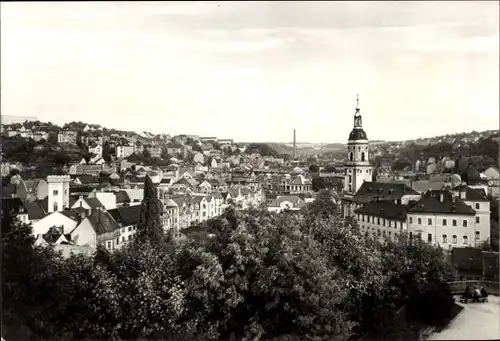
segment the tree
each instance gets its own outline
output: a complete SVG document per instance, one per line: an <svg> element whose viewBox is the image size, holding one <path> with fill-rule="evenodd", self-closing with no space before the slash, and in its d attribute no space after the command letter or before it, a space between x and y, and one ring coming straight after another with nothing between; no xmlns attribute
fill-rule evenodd
<svg viewBox="0 0 500 341"><path fill-rule="evenodd" d="M320 171L319 167L315 164L313 164L309 166L309 171L312 173L318 173Z"/></svg>
<svg viewBox="0 0 500 341"><path fill-rule="evenodd" d="M109 162L111 160L110 156L111 152L111 148L109 142L107 141L105 141L103 145L102 158L107 162Z"/></svg>
<svg viewBox="0 0 500 341"><path fill-rule="evenodd" d="M150 151L146 148L144 148L142 154L143 157L146 158L151 158L151 154Z"/></svg>
<svg viewBox="0 0 500 341"><path fill-rule="evenodd" d="M48 139L48 143L53 145L58 144L58 138L57 133L51 132L50 134L49 132Z"/></svg>
<svg viewBox="0 0 500 341"><path fill-rule="evenodd" d="M255 210L241 213L233 209L228 209L221 218L213 220L209 224L215 236L207 239L204 248L187 247L178 263L183 264L182 277L190 289L188 295L189 309L200 322L199 330L205 335L224 339L233 334L237 337L255 338L280 336L284 334L337 337L341 338L348 337L352 326L337 307L344 297L344 281L335 270L329 267L321 251L320 245L299 229L300 217L293 215L272 215L267 212Z"/></svg>
<svg viewBox="0 0 500 341"><path fill-rule="evenodd" d="M158 198L157 190L150 177L147 174L145 178L143 199L141 206L139 221L137 227L137 235L136 240L139 242L143 242L147 241L154 245L161 245L164 240L164 235L161 217L163 209L163 205Z"/></svg>
<svg viewBox="0 0 500 341"><path fill-rule="evenodd" d="M9 340L45 339L55 339L61 337L60 331L57 325L64 315L65 309L70 296L66 282L66 274L62 269L62 261L60 256L54 252L52 248L36 247L30 226L20 222L8 212L2 211L2 303L2 336Z"/></svg>

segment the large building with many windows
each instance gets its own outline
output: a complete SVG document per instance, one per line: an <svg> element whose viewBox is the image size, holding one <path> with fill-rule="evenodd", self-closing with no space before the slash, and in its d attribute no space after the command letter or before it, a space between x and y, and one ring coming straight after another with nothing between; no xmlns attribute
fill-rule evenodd
<svg viewBox="0 0 500 341"><path fill-rule="evenodd" d="M367 134L362 129L359 98L354 120L354 127L350 134L347 147L348 159L345 164L344 191L342 199L343 217L353 217L357 222L361 231L367 234L376 236L382 239L387 238L395 240L400 233L407 232L410 237L424 240L447 249L451 249L455 247L477 247L490 239L490 209L489 202L484 191L469 186L465 183L452 188L448 187L437 190L430 190L420 193L402 183L371 182L372 168L369 162Z"/></svg>

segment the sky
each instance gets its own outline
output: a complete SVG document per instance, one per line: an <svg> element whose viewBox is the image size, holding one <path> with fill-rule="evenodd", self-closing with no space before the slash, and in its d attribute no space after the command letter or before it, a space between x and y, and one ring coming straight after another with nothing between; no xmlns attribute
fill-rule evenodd
<svg viewBox="0 0 500 341"><path fill-rule="evenodd" d="M4 115L30 116L60 124L71 121L81 121L118 129L174 134L184 133L254 142L291 141L296 128L298 142L346 142L352 125L358 92L364 128L371 140L397 140L499 128L499 6L498 1L343 2L88 2L1 2L1 110Z"/></svg>

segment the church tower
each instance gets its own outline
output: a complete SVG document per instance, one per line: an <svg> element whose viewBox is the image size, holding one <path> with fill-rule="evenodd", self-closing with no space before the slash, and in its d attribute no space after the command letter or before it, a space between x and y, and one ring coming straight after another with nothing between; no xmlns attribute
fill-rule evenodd
<svg viewBox="0 0 500 341"><path fill-rule="evenodd" d="M359 96L358 94L356 109L354 116L354 125L352 130L349 135L347 146L348 156L348 160L345 164L345 170L344 191L346 196L354 196L354 195L365 181L372 181L372 168L369 159L369 143L367 135L362 127L362 118L359 105Z"/></svg>

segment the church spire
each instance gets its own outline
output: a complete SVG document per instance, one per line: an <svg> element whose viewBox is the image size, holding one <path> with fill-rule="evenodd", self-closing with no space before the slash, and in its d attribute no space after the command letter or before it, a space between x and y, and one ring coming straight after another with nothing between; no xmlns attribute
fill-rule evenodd
<svg viewBox="0 0 500 341"><path fill-rule="evenodd" d="M357 104L356 105L356 109L354 117L354 128L361 128L362 126L362 122L360 110L359 103L359 94L357 94L357 98L356 100Z"/></svg>

